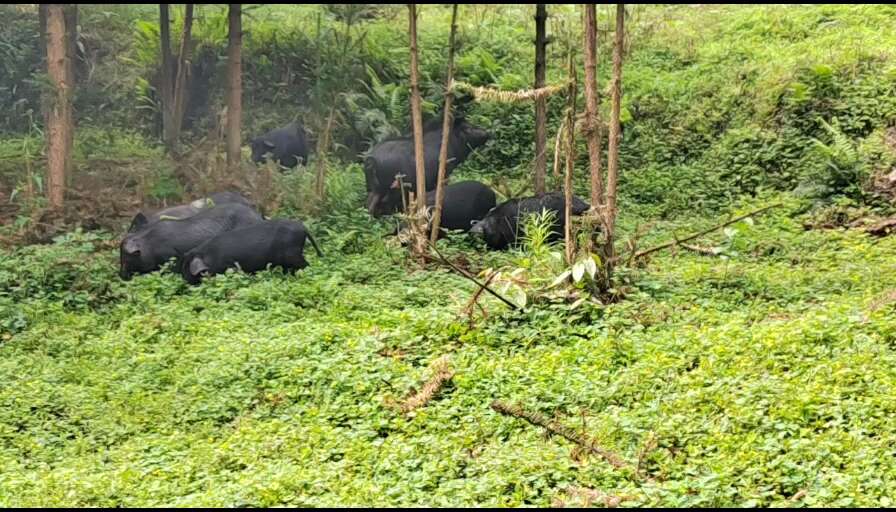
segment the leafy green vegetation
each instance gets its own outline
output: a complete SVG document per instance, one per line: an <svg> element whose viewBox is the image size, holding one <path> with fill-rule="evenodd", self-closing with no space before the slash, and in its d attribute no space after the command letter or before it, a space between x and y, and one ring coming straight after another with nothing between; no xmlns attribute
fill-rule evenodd
<svg viewBox="0 0 896 512"><path fill-rule="evenodd" d="M677 248L618 269L620 302L602 305L586 297L596 262L562 263L562 247L547 240L548 218L531 218L522 248L497 254L462 236L450 236L438 248L524 308L515 312L487 293L476 296L476 285L438 265L418 266L388 233L397 219L371 219L363 209L364 179L355 157L369 142L407 131L407 40L405 11L393 7L245 6L245 134L253 134L299 116L313 133L332 105L338 105L337 159L328 170L327 202L312 210L313 175L305 170L276 174L262 194L270 214L303 219L326 254L294 276L273 269L252 276L230 271L192 288L174 273L155 273L124 282L118 278L118 239L138 198L154 205L173 202L215 184L208 133L223 93L226 10L202 5L194 34L208 102L191 110L190 155L174 160L158 144L156 81L158 20L154 5L83 7L80 21L89 67L80 70L73 187L90 190L86 201L106 203L127 196L104 230L76 228L48 243L0 249L0 506L549 506L574 486L626 498L620 506L890 506L896 493L896 237L872 238L857 229L805 229L818 218L840 227L862 214L892 212L892 199L873 192L875 178L896 166L896 65L893 6L631 6L631 47L624 73L620 240L646 248L775 202L784 205L699 239L703 253ZM0 234L26 228L28 210L41 211L42 169L35 13L26 6L7 6L0 32L0 102L9 115L0 122L0 189L19 209ZM529 86L534 56L532 6L473 6L461 9L459 80L511 90ZM462 110L494 135L454 176L502 183L516 191L531 179L533 108L459 99ZM425 110L435 115L441 102L449 10L424 5L420 25ZM586 435L633 466L619 470L520 420L493 411L492 400L517 403ZM549 83L565 81L563 57L580 36L577 6L552 6ZM455 376L431 401L406 416L393 407L425 383L430 363L446 355ZM550 99L549 134L557 132L563 98ZM585 151L581 144L576 188L586 198ZM601 87L608 76L608 38L601 36ZM270 169L246 167L250 181L261 182ZM608 9L599 8L601 28L609 26ZM181 22L175 7L172 36Z"/></svg>
<svg viewBox="0 0 896 512"><path fill-rule="evenodd" d="M293 278L272 270L252 277L233 272L191 289L176 275L150 275L125 283L115 278L115 256L107 237L76 233L50 246L22 248L1 260L3 345L0 366L0 450L6 463L0 475L0 501L5 505L173 505L547 505L567 485L585 486L635 497L633 504L670 506L779 505L804 488L806 505L878 505L893 496L894 374L896 238L873 241L858 233L807 232L784 211L736 226L736 253L723 260L687 253L659 257L643 270L625 302L601 308L587 302L570 312L564 304L542 305L514 315L492 298L480 299L491 315L470 325L462 311L476 287L449 272L403 268L404 250L386 245L359 212L311 223L329 255ZM633 462L652 431L658 446L641 461L651 483L597 460L575 461L570 445L490 410L491 399L516 401L579 429L583 422L598 444ZM388 407L424 378L427 364L448 353L457 375L443 394L407 418ZM496 266L529 253L481 256Z"/></svg>

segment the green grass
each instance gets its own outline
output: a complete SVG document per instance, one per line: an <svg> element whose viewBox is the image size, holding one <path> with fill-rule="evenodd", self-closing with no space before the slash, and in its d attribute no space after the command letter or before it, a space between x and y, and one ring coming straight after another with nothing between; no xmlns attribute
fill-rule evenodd
<svg viewBox="0 0 896 512"><path fill-rule="evenodd" d="M630 504L672 506L781 505L803 488L805 505L884 505L895 490L893 465L896 319L892 303L882 299L896 287L895 239L874 240L852 232L805 232L785 209L739 228L736 255L724 260L683 253L660 256L644 271L626 302L602 308L584 306L571 315L543 306L514 315L494 300L484 299L491 316L471 329L461 313L473 285L447 272L403 267L403 251L384 245L377 230L359 229L353 245L328 234L318 235L329 255L293 278L275 271L253 276L230 274L191 289L175 275L148 275L123 284L114 276L116 256L99 238L76 234L57 244L3 253L0 268L5 296L0 364L0 449L0 503L7 506L462 505L547 505L569 484L636 497ZM659 444L642 462L652 484L596 460L574 461L570 444L489 409L494 398L517 402L580 429L583 420L599 444L634 462L651 431ZM408 418L386 406L426 378L426 365L447 352L458 375L441 395ZM514 255L473 255L474 261L511 264Z"/></svg>
<svg viewBox="0 0 896 512"><path fill-rule="evenodd" d="M463 313L476 286L444 269L418 267L382 235L394 227L390 220L371 220L363 210L362 172L356 164L332 166L322 215L308 218L313 176L307 170L275 177L275 190L283 192L276 215L304 218L326 254L294 277L273 270L253 276L229 273L192 288L170 273L118 280L117 233L73 232L52 244L0 249L0 506L388 506L548 506L571 485L634 498L623 506L888 506L896 492L896 370L896 237L873 239L856 230L804 230L809 204L787 192L807 180L825 184L845 175L853 182L834 191L832 216L871 210L855 183L894 165L896 152L883 136L896 120L892 6L635 6L630 19L632 46L624 77L620 241L653 222L638 244L642 249L779 200L786 205L698 242L722 250L721 258L671 250L656 255L645 268L624 269L626 300L606 306L534 302L517 314L487 295L481 299L489 317ZM98 67L81 91L73 184L138 181L142 194L172 201L187 187L178 173L204 173L203 146L178 165L152 139L145 87L158 52L153 38L154 7L84 7L80 24ZM333 92L304 74L316 56L318 7L303 5L245 9L246 136L327 103L314 95ZM465 7L461 20L459 74L472 83L513 88L528 84L532 59L531 6ZM515 190L530 173L533 110L527 105L474 104L469 115L492 130L496 139L466 162L453 179L509 179ZM364 115L398 124L404 100L389 84L403 83L407 60L404 7L364 25L369 39L343 63L368 63L385 85L339 122L342 130ZM0 147L0 172L10 191L24 191L43 170L33 86L0 90L11 112ZM599 445L640 466L645 478L594 459L577 459L570 443L489 408L494 399L516 402L593 436ZM443 249L466 257L475 269L524 270L533 283L550 283L557 266L542 243L530 252L488 253L475 244L450 239ZM425 5L421 10L422 74L427 101L438 100L450 10ZM11 8L3 76L29 76L33 13ZM428 378L427 365L448 353L456 375L439 396L407 417L390 408ZM564 30L579 24L576 6L552 7L549 82L563 81ZM220 51L224 9L204 6L195 32L208 51ZM585 198L585 144L581 144L577 190ZM549 132L553 134L562 106L553 98ZM339 76L338 85L365 94L366 87ZM604 84L610 59L604 58L599 69ZM609 22L607 7L599 8L601 26ZM340 28L324 16L323 30ZM641 453L651 437L657 447Z"/></svg>

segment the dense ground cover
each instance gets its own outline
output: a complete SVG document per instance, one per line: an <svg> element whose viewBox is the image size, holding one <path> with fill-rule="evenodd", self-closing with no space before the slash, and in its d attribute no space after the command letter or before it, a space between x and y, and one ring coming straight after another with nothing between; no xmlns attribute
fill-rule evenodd
<svg viewBox="0 0 896 512"><path fill-rule="evenodd" d="M253 276L231 273L190 288L175 274L152 274L123 283L117 276L117 240L131 210L117 211L104 231L71 230L49 244L0 248L0 506L521 505L580 504L566 489L581 487L628 498L622 506L890 505L896 480L896 370L896 238L873 238L855 229L805 230L807 221L886 210L886 200L863 186L892 166L896 105L891 6L679 6L634 8L624 107L622 240L653 221L640 247L713 225L720 219L778 201L785 205L699 242L722 251L717 257L680 250L660 253L645 266L623 270L625 299L610 305L533 301L516 313L486 295L481 301L489 316L464 311L476 286L445 269L408 262L405 251L382 236L392 228L389 220L372 221L363 210L363 179L358 165L336 164L330 170L327 205L312 215L306 204L312 180L300 170L275 179L283 193L275 214L304 218L326 253L294 277L273 270ZM83 12L87 42L119 58L99 57L83 94L73 186L111 179L129 199L174 200L187 189L199 190L185 164L168 159L149 133L153 116L131 106L145 99L153 63L152 8L111 7ZM313 121L316 87L301 72L326 40L314 32L319 7L265 7L247 13L247 128L270 127L292 116L281 102L295 101ZM378 77L348 92L361 93L346 103L343 142L383 135L407 116L401 85L406 59L402 12L369 21L367 42L355 57ZM531 13L520 5L501 12L477 5L462 20L461 76L470 83L525 87L531 68ZM458 171L457 178L507 179L513 189L529 179L531 107L484 103L469 106L471 117L494 131L496 140ZM39 131L9 123L0 142L0 180L18 208L1 233L27 229L36 219L23 199L41 169ZM532 244L510 253L490 253L468 240L442 241L443 250L475 270L521 268L551 282L552 250ZM490 409L493 399L518 403L586 434L639 469L615 469L598 458L580 456L569 442ZM428 378L432 362L447 354L456 376L425 406L406 416L393 407ZM447 11L426 7L421 25L424 48L441 48L447 38ZM424 52L427 98L435 109L443 55ZM209 7L197 33L208 49L221 48L219 12ZM26 119L19 90L0 89L0 100L19 106L8 119ZM557 11L556 33L578 21L572 8ZM29 47L8 37L4 53ZM12 20L0 33L25 37ZM557 63L563 54L559 34L552 51ZM21 72L7 57L4 77ZM562 66L555 65L550 80L563 80ZM323 27L341 28L325 16Z"/></svg>
<svg viewBox="0 0 896 512"><path fill-rule="evenodd" d="M7 313L0 366L0 448L5 465L0 475L0 496L5 505L356 505L366 503L405 505L547 505L569 485L629 496L642 505L776 505L806 489L804 504L883 505L893 493L894 375L896 239L875 240L848 231L808 232L782 212L739 227L736 253L726 260L683 252L654 259L625 302L605 307L584 305L571 314L540 307L512 314L495 300L485 300L491 316L470 326L462 310L474 287L450 272L402 268L403 253L368 231L320 235L329 255L294 278L275 271L253 276L230 274L190 289L175 275L151 275L123 284L114 275L115 254L100 236L77 234L50 246L24 248L0 261ZM600 445L633 462L640 456L650 483L596 459L572 459L570 444L489 409L494 398L518 403L592 434ZM406 418L388 405L427 378L426 365L448 353L457 376L436 399ZM490 257L510 264L524 253ZM651 437L657 447L640 453ZM361 211L343 221L360 221Z"/></svg>

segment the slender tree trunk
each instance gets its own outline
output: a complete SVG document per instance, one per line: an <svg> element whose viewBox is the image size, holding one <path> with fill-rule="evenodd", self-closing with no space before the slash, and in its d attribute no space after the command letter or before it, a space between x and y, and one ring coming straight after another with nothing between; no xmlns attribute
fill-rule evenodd
<svg viewBox="0 0 896 512"><path fill-rule="evenodd" d="M540 97L535 100L535 162L534 185L535 195L543 194L545 190L546 162L546 142L547 138L546 129L546 106L547 98ZM545 86L546 72L546 47L547 43L546 30L547 13L545 4L536 4L535 73L534 89L539 89Z"/></svg>
<svg viewBox="0 0 896 512"><path fill-rule="evenodd" d="M64 10L63 4L47 4L47 54L48 74L55 87L55 93L51 103L47 129L48 147L48 197L51 208L59 209L63 206L67 165L70 159L70 147L68 142L72 128L71 79L68 75L70 68L68 63L67 40Z"/></svg>
<svg viewBox="0 0 896 512"><path fill-rule="evenodd" d="M424 210L426 202L425 162L424 155L421 99L418 82L418 58L417 35L417 13L416 4L408 4L409 12L410 65L411 105L414 139L416 174L416 204L415 209L420 222L424 221ZM419 241L416 250L418 254L423 254L424 247L418 245L423 241ZM418 232L423 233L425 229L419 229Z"/></svg>
<svg viewBox="0 0 896 512"><path fill-rule="evenodd" d="M438 176L436 188L436 198L430 239L433 244L437 241L439 231L444 200L444 192L446 177L448 148L451 129L453 125L453 115L452 111L453 95L452 85L454 73L454 62L456 23L458 5L453 3L451 26L449 42L448 67L445 90L445 98L443 118L443 129L440 150Z"/></svg>
<svg viewBox="0 0 896 512"><path fill-rule="evenodd" d="M611 97L611 116L609 130L608 165L605 213L605 225L606 233L605 238L604 257L607 285L610 281L615 258L614 238L615 222L617 214L617 179L619 163L619 146L622 75L622 56L624 49L624 17L625 13L624 4L617 4L612 78Z"/></svg>
<svg viewBox="0 0 896 512"><path fill-rule="evenodd" d="M572 230L572 214L571 209L573 192L572 185L575 157L575 128L577 85L577 76L575 68L572 49L570 49L568 60L568 74L570 82L568 96L568 101L566 125L567 125L566 167L564 183L564 213L565 217L564 230L567 262L572 265L576 252L576 242Z"/></svg>
<svg viewBox="0 0 896 512"><path fill-rule="evenodd" d="M597 51L597 35L596 4L584 4L585 20L583 29L584 35L585 69L585 98L586 102L585 133L588 147L591 179L591 208L600 212L603 200L601 158L601 144L600 101L596 69L598 60Z"/></svg>
<svg viewBox="0 0 896 512"><path fill-rule="evenodd" d="M241 25L241 4L229 4L229 34L228 57L228 81L227 126L226 130L227 138L227 164L233 170L240 164L241 131L242 104L241 57L242 34Z"/></svg>
<svg viewBox="0 0 896 512"><path fill-rule="evenodd" d="M175 76L169 109L169 130L166 134L166 144L170 150L175 149L179 141L187 100L187 84L191 43L191 33L193 20L194 4L186 4L183 28L179 52L177 58L177 71Z"/></svg>
<svg viewBox="0 0 896 512"><path fill-rule="evenodd" d="M170 19L169 4L159 4L160 14L160 38L161 56L160 79L160 95L162 115L162 138L167 144L171 139L172 128L173 86L173 56L171 50L170 25Z"/></svg>

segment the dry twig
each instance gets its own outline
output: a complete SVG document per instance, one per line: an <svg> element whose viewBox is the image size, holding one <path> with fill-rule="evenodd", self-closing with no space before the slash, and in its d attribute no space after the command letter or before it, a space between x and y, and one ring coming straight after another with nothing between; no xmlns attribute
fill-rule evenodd
<svg viewBox="0 0 896 512"><path fill-rule="evenodd" d="M569 505L578 508L589 508L593 504L598 502L609 508L616 508L623 501L633 501L635 498L631 496L621 496L611 495L591 488L571 486L564 491L565 499L558 497L553 500L552 506L558 508L564 508ZM575 500L570 502L567 500Z"/></svg>
<svg viewBox="0 0 896 512"><path fill-rule="evenodd" d="M617 469L630 466L617 455L594 444L593 440L588 439L584 436L577 433L572 429L556 421L549 420L539 413L525 410L520 405L511 405L495 400L490 406L499 413L523 419L532 424L546 429L549 433L558 435L581 446L592 453L601 457Z"/></svg>
<svg viewBox="0 0 896 512"><path fill-rule="evenodd" d="M443 356L434 361L431 366L432 370L432 375L428 381L423 385L420 391L407 398L400 406L401 412L406 414L428 403L449 380L454 377L454 372L449 365L449 361L447 356Z"/></svg>
<svg viewBox="0 0 896 512"><path fill-rule="evenodd" d="M440 262L446 265L460 275L470 280L486 291L506 304L515 310L520 311L521 308L501 295L496 292L486 284L480 282L468 272L463 269L456 266L449 260L443 256L434 244L429 243L429 245L437 255Z"/></svg>
<svg viewBox="0 0 896 512"><path fill-rule="evenodd" d="M631 259L638 259L658 251L681 244L688 241L701 237L707 234L735 223L746 218L759 214L776 207L782 206L779 202L771 205L764 207L742 215L707 229L686 237L667 242L649 249L641 251L635 254Z"/></svg>

